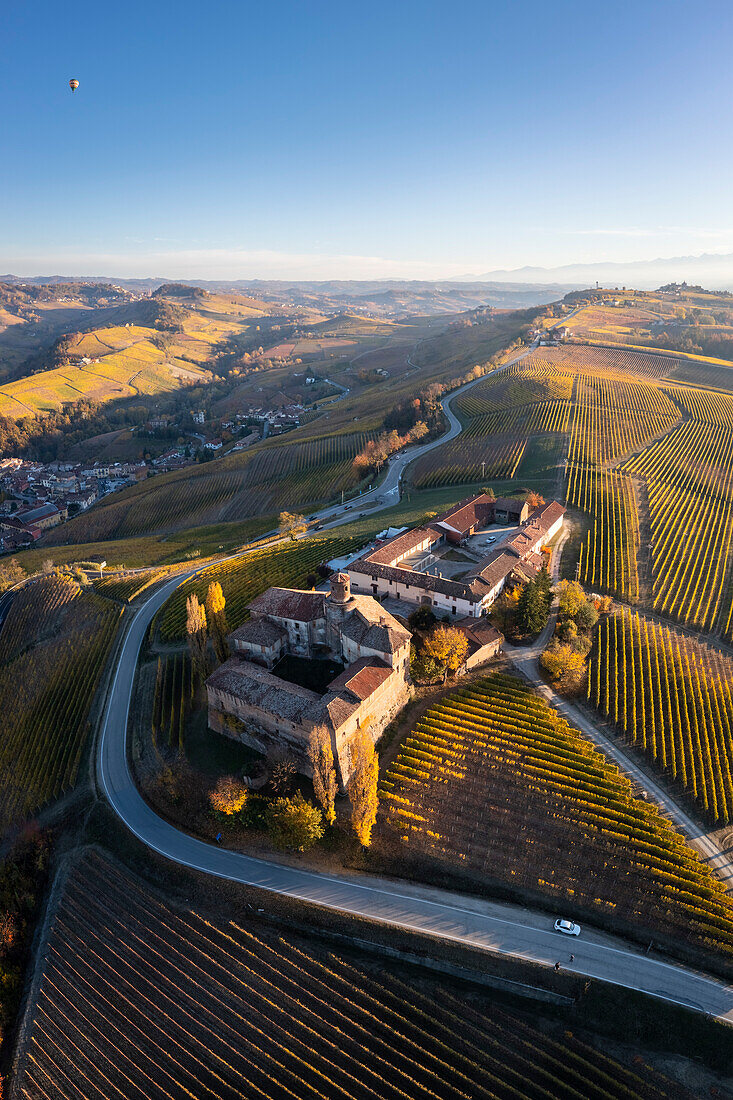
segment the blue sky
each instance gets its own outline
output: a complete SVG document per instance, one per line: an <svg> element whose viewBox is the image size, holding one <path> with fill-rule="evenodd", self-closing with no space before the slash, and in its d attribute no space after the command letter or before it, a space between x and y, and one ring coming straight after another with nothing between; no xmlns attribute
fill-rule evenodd
<svg viewBox="0 0 733 1100"><path fill-rule="evenodd" d="M0 272L232 277L452 277L500 268L732 251L733 4L715 1L644 0L603 5L563 0L356 3L153 0L115 4L27 1L7 7L0 39L0 151ZM72 76L81 82L74 96L67 85Z"/></svg>

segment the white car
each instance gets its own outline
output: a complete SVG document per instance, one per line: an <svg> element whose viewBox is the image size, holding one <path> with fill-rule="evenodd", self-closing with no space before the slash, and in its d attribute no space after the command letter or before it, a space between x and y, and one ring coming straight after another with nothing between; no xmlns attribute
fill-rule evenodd
<svg viewBox="0 0 733 1100"><path fill-rule="evenodd" d="M572 936L579 936L581 931L580 926L566 919L559 918L555 921L554 930Z"/></svg>

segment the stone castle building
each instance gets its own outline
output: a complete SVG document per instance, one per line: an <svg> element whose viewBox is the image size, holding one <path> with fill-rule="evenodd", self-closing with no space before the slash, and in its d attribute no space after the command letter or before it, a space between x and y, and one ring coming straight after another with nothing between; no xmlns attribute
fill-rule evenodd
<svg viewBox="0 0 733 1100"><path fill-rule="evenodd" d="M341 572L332 578L330 592L272 588L249 604L250 619L230 635L231 657L207 679L209 727L265 753L274 746L291 752L300 771L311 775L307 752L310 733L316 726L323 727L330 738L339 784L343 790L351 774L351 744L357 731L366 728L375 742L410 695L409 656L411 634L372 597L352 594L349 576ZM278 676L276 666L287 655L315 661L326 658L346 665L321 693Z"/></svg>

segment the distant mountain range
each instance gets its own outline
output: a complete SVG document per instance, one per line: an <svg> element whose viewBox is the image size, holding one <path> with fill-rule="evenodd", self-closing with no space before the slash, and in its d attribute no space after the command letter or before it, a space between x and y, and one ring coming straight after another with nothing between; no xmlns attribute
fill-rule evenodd
<svg viewBox="0 0 733 1100"><path fill-rule="evenodd" d="M176 283L200 287L213 292L238 293L286 306L302 306L327 312L350 310L393 319L406 316L455 314L487 305L502 309L527 308L555 301L579 286L573 283L534 284L526 280L505 282L464 280L456 281L344 280L314 281L242 280L187 280L175 279ZM57 276L20 277L13 275L0 275L0 284L46 285L82 283L109 283L135 293L149 293L172 280L161 278L119 279L108 276L85 277Z"/></svg>
<svg viewBox="0 0 733 1100"><path fill-rule="evenodd" d="M81 282L111 283L137 293L151 292L164 283L174 281L218 292L240 293L277 303L314 307L326 311L353 309L385 317L420 314L433 315L467 311L483 305L512 309L541 305L558 299L570 291L596 286L653 289L672 282L703 286L713 290L733 290L733 253L707 254L628 262L578 263L555 267L527 266L515 269L502 269L445 280L227 280L173 280L163 277L131 279L108 276L80 277L52 275L29 277L0 274L0 283L47 284Z"/></svg>
<svg viewBox="0 0 733 1100"><path fill-rule="evenodd" d="M526 266L518 269L489 271L480 275L468 275L455 281L462 283L488 282L502 284L573 284L577 288L593 287L597 281L602 286L627 286L639 289L653 289L672 282L700 285L713 290L733 290L733 253L693 255L632 262L604 262L585 264L573 264L550 268Z"/></svg>

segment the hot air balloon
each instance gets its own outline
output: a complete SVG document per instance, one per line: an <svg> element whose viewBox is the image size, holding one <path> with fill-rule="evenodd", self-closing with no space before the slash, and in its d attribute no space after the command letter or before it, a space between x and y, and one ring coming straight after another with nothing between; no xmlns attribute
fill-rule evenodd
<svg viewBox="0 0 733 1100"><path fill-rule="evenodd" d="M70 79L69 82L69 86L73 94L79 86L79 81L76 79Z"/></svg>

